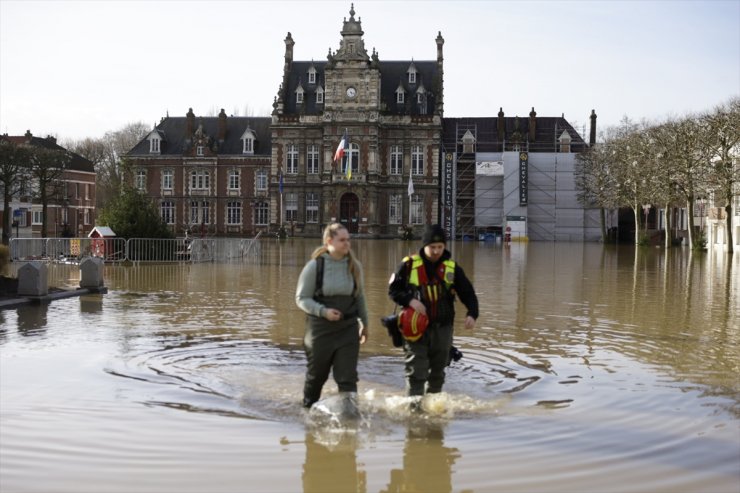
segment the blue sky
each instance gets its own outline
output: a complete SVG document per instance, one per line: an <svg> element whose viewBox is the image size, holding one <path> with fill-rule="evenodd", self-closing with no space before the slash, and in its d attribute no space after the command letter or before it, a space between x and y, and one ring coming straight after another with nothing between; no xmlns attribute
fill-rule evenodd
<svg viewBox="0 0 740 493"><path fill-rule="evenodd" d="M445 38L445 116L495 116L501 106L507 116L526 116L533 106L540 116L564 116L581 131L592 109L597 110L599 128L617 124L622 117L657 120L706 110L740 93L740 0L680 1L354 1L356 17L361 18L366 48L378 50L380 60L435 60L437 32ZM295 60L325 60L329 49L338 49L343 18L349 16L350 2L340 1L69 1L0 0L0 132L18 136L29 129L37 136L54 135L63 140L96 137L132 122L157 123L164 115L183 116L191 106L197 115L215 114L223 107L228 114L268 115L282 77L285 35L290 31L295 42Z"/></svg>

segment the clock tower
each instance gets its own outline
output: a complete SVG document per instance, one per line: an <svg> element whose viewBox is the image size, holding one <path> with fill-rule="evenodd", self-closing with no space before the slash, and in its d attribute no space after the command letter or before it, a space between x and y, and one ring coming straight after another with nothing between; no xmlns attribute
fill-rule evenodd
<svg viewBox="0 0 740 493"><path fill-rule="evenodd" d="M325 61L297 61L293 59L294 43L291 33L287 35L283 81L273 104L271 131L272 161L270 176L271 229L284 227L298 236L320 236L322 226L335 221L345 224L351 233L369 237L398 237L400 229L409 223L420 232L425 224L438 222L439 172L439 157L441 145L442 81L441 34L436 39L438 60L381 61L374 47L368 54L361 22L352 5L343 21L338 50L329 49ZM340 140L346 144L341 163L334 159ZM413 195L408 195L409 179L413 179Z"/></svg>

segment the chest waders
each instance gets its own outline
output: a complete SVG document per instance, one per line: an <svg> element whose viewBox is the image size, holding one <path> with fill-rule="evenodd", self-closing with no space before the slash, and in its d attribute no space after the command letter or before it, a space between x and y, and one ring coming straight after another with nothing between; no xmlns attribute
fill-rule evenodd
<svg viewBox="0 0 740 493"><path fill-rule="evenodd" d="M409 285L413 286L426 308L430 321L429 327L419 340L412 342L404 340L405 370L408 396L422 396L425 392L432 393L441 392L445 376L445 369L449 363L449 355L452 344L454 313L454 280L455 262L451 260L444 260L437 267L431 280L428 275L422 258L418 254L410 257Z"/></svg>
<svg viewBox="0 0 740 493"><path fill-rule="evenodd" d="M307 315L304 340L304 347L307 359L307 368L304 386L304 406L309 407L320 398L322 389L331 372L340 392L356 392L358 379L357 366L360 346L357 298L352 295L322 296L321 285L323 281L323 258L317 257L317 293L313 298L326 307L337 309L343 314L343 319L336 321L330 321L322 317Z"/></svg>

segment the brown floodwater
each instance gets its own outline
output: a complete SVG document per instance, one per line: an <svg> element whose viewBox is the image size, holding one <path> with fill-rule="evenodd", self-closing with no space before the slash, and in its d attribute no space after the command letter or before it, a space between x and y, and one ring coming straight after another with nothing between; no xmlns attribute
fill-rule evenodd
<svg viewBox="0 0 740 493"><path fill-rule="evenodd" d="M352 245L365 270L372 337L361 349L359 395L361 422L346 423L307 413L300 406L305 361L302 346L304 316L293 303L296 280L316 240L263 240L259 258L241 263L105 266L107 293L0 311L0 490L4 492L144 493L195 492L424 492L740 492L740 255L693 254L686 249L662 250L569 243L512 244L474 242L453 244L454 255L475 285L482 311L473 332L461 327L464 309L459 303L455 342L465 356L448 369L444 393L425 402L426 413L410 414L404 392L402 355L377 321L394 309L386 294L388 278L402 257L418 244L397 241L355 240ZM49 265L49 283L57 287L74 287L80 278L76 266ZM324 389L330 400L337 390L331 379Z"/></svg>

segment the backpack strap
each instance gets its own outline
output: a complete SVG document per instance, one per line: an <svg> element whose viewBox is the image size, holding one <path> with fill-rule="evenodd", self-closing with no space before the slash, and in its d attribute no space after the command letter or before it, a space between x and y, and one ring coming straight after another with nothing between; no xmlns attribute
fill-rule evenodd
<svg viewBox="0 0 740 493"><path fill-rule="evenodd" d="M315 292L314 296L320 296L324 293L321 292L323 286L323 282L324 266L325 260L322 256L318 256L315 260L316 260L316 275Z"/></svg>

